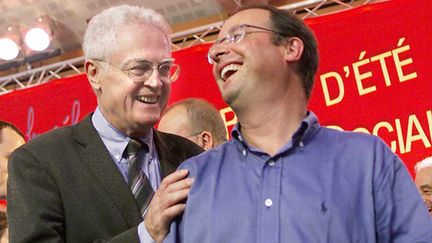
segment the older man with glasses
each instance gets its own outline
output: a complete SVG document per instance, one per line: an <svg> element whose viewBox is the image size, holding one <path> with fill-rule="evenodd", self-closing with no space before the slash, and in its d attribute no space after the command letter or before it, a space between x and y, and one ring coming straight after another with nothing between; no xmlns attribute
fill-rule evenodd
<svg viewBox="0 0 432 243"><path fill-rule="evenodd" d="M321 126L316 115L307 109L318 61L317 45L314 36L303 22L285 11L267 6L256 6L241 10L227 19L219 34L219 38L209 51L209 59L213 65L213 73L223 98L235 112L239 122L232 131L232 139L216 148L186 161L179 167L189 170L194 182L188 196L184 213L178 220L173 221L166 243L176 242L193 243L209 242L262 243L310 243L321 242L336 243L365 242L370 243L411 242L432 242L432 221L402 161L377 137L360 133L342 132Z"/></svg>
<svg viewBox="0 0 432 243"><path fill-rule="evenodd" d="M124 5L108 9L93 17L89 23L84 38L85 70L91 86L96 94L98 105L95 112L76 125L55 130L34 139L13 154L8 184L10 201L8 205L11 242L161 242L167 233L169 224L174 217L183 211L186 197L192 182L187 176L187 169L172 173L183 160L199 153L203 150L191 141L178 136L159 132L152 128L159 120L170 96L171 86L179 74L179 68L171 57L170 27L162 16L153 10Z"/></svg>
<svg viewBox="0 0 432 243"><path fill-rule="evenodd" d="M432 216L432 157L429 157L419 162L415 165L415 172L416 174L415 179L415 183L420 193L431 216Z"/></svg>

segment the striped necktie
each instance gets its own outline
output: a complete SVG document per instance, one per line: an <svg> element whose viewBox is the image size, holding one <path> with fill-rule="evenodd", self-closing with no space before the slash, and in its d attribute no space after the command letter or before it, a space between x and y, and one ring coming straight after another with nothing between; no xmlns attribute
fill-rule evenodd
<svg viewBox="0 0 432 243"><path fill-rule="evenodd" d="M137 139L130 139L130 140L126 148L126 154L129 161L128 176L128 183L133 195L134 195L137 204L140 209L141 215L144 216L154 193L154 191L147 177L141 168L141 162L146 162L149 157L149 150L148 146ZM140 160L138 158L138 153L141 149L145 151L144 159Z"/></svg>

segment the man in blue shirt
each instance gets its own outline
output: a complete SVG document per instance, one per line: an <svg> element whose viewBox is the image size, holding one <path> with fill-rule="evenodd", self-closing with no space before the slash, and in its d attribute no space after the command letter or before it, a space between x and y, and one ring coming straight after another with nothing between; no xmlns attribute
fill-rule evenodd
<svg viewBox="0 0 432 243"><path fill-rule="evenodd" d="M372 242L432 242L432 221L402 161L377 137L365 134L338 131L321 127L315 114L306 110L318 62L316 42L310 30L299 20L285 11L263 6L247 8L236 13L226 21L219 34L219 38L209 50L209 60L213 65L213 74L224 99L236 113L239 122L232 132L232 140L212 150L184 162L180 167L188 169L194 182L190 191L183 216L173 223L165 242L185 242L190 243L215 242L258 243L297 242L326 242L331 243Z"/></svg>

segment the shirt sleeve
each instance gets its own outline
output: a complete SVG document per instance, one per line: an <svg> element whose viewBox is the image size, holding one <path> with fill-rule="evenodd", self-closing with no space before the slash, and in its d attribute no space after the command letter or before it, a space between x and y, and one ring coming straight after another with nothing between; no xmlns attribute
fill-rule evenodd
<svg viewBox="0 0 432 243"><path fill-rule="evenodd" d="M140 243L155 243L154 239L151 236L148 232L144 224L144 221L138 225L138 234L140 241Z"/></svg>
<svg viewBox="0 0 432 243"><path fill-rule="evenodd" d="M375 217L377 237L377 242L426 242L423 240L432 238L432 221L410 175L403 162L386 146L379 143L376 150L376 154L373 195L375 199Z"/></svg>

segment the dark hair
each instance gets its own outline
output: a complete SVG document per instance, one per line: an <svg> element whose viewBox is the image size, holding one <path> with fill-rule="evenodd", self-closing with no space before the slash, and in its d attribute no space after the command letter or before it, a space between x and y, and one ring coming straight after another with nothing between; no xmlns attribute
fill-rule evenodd
<svg viewBox="0 0 432 243"><path fill-rule="evenodd" d="M166 113L170 110L177 106L183 106L186 110L187 116L190 123L191 130L190 133L195 134L207 131L211 133L215 141L215 144L219 144L225 142L227 139L227 131L224 123L220 114L216 108L210 103L202 99L196 98L187 98L176 103L169 107L165 112Z"/></svg>
<svg viewBox="0 0 432 243"><path fill-rule="evenodd" d="M268 5L252 5L241 8L238 12L250 9L262 9L270 12L271 29L282 34L274 34L272 42L275 45L279 45L288 37L298 37L303 41L304 47L303 53L296 70L301 76L303 83L303 87L307 98L309 99L314 82L314 78L318 67L319 57L316 40L313 33L305 23L294 15L287 11Z"/></svg>
<svg viewBox="0 0 432 243"><path fill-rule="evenodd" d="M24 135L16 126L11 123L1 120L0 121L0 132L5 128L11 128L13 130L21 137L25 140L25 136Z"/></svg>

